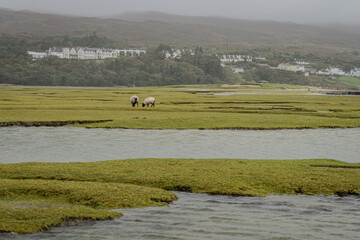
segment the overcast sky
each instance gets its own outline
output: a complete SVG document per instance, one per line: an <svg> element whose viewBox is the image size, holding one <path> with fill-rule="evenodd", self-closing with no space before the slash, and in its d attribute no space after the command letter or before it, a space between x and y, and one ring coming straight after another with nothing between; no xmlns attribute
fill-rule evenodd
<svg viewBox="0 0 360 240"><path fill-rule="evenodd" d="M244 19L287 21L302 23L331 23L333 22L360 25L360 0L0 0L0 7L18 10L29 10L41 12L55 13L85 16L101 16L117 14L130 11L157 11L181 15L206 16L221 16Z"/></svg>

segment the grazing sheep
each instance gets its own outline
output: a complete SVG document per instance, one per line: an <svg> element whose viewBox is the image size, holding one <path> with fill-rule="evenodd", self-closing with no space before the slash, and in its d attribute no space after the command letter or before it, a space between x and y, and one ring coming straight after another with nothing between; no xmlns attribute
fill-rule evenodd
<svg viewBox="0 0 360 240"><path fill-rule="evenodd" d="M145 105L148 106L151 104L151 107L154 107L155 105L155 98L153 97L149 97L147 98L146 98L142 104L143 108Z"/></svg>
<svg viewBox="0 0 360 240"><path fill-rule="evenodd" d="M135 104L138 106L138 104L139 100L138 96L135 95L131 97L130 100L131 103L134 108Z"/></svg>

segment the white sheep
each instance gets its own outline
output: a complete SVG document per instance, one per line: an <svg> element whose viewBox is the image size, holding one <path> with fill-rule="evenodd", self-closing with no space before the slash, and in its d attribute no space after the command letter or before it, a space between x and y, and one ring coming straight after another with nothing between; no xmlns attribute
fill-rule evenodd
<svg viewBox="0 0 360 240"><path fill-rule="evenodd" d="M139 100L138 96L135 95L131 97L130 100L131 103L134 108L135 104L138 106L138 104Z"/></svg>
<svg viewBox="0 0 360 240"><path fill-rule="evenodd" d="M153 97L149 97L147 98L143 101L142 106L144 107L145 105L148 106L151 104L151 107L154 107L155 105L155 98Z"/></svg>

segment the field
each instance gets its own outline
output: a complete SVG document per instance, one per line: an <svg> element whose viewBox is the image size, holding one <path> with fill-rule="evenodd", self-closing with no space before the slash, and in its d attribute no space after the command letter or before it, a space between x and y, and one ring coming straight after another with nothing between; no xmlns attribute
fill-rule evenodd
<svg viewBox="0 0 360 240"><path fill-rule="evenodd" d="M171 190L240 196L266 196L270 194L332 194L342 196L360 194L360 164L350 164L332 160L254 160L232 159L137 159L127 160L80 163L36 163L0 164L0 232L32 233L73 220L103 220L121 216L121 213L109 210L116 208L156 206L164 206L178 198ZM181 86L150 88L51 88L29 87L0 87L0 126L56 126L69 125L83 127L152 129L263 129L360 127L360 96L333 96L312 94L316 89L293 87L288 85L246 86L198 86ZM156 98L156 107L132 107L129 100L132 95L138 95L141 100L151 95ZM230 92L236 95L223 95Z"/></svg>
<svg viewBox="0 0 360 240"><path fill-rule="evenodd" d="M163 206L178 198L170 190L241 196L265 196L271 194L333 194L341 196L360 194L360 165L345 163L333 160L256 160L227 159L135 159L82 163L34 163L0 164L0 231L26 233L34 232L58 225L64 221L75 219L108 219L121 216L120 213L106 210L112 208L156 206Z"/></svg>
<svg viewBox="0 0 360 240"><path fill-rule="evenodd" d="M74 125L84 127L125 128L148 129L275 129L355 127L360 127L360 97L354 96L333 96L309 94L307 89L291 88L243 87L199 86L179 86L175 87L143 88L44 88L6 87L0 88L0 125L4 126L19 125L51 125L55 126L64 125ZM129 100L132 95L139 95L140 101L149 96L156 97L156 108L144 107L132 107ZM237 95L212 95L208 92L230 92L237 93Z"/></svg>

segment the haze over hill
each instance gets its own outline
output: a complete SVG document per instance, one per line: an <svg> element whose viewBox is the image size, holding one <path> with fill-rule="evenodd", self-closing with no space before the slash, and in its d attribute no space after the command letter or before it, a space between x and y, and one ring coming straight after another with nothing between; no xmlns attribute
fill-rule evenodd
<svg viewBox="0 0 360 240"><path fill-rule="evenodd" d="M287 34L289 29L284 29L282 28L285 24L293 26L298 26L302 25L309 26L316 26L321 28L336 29L346 31L357 34L360 34L360 23L347 24L341 23L308 24L292 23L288 21L284 22L269 20L266 21L262 20L250 20L217 16L190 16L169 14L164 12L152 11L138 12L132 11L116 15L103 16L102 18L110 18L141 22L144 21L154 21L191 24L200 24L217 26L237 29L240 30L252 30L254 26L259 30L266 32L274 33L274 30L281 31L280 34L287 30ZM262 29L258 29L260 24L262 25ZM278 27L271 27L275 25Z"/></svg>
<svg viewBox="0 0 360 240"><path fill-rule="evenodd" d="M241 19L291 22L303 24L319 24L334 23L350 25L360 23L360 16L357 11L360 9L360 1L355 0L283 0L191 0L107 0L36 0L2 0L0 3L0 8L3 7L18 10L27 10L45 13L53 13L65 15L69 15L89 17L95 17L118 14L130 11L135 11L139 12L152 11L164 12L178 15L195 16L218 16Z"/></svg>
<svg viewBox="0 0 360 240"><path fill-rule="evenodd" d="M348 31L333 28L298 24L287 22L263 21L244 20L216 17L197 17L174 15L155 12L130 13L103 18L87 17L75 17L29 12L0 9L0 33L5 34L14 34L25 33L39 35L60 35L67 34L73 36L82 36L94 32L123 44L125 43L134 46L156 45L162 43L173 45L227 45L232 44L254 46L263 46L282 47L293 46L301 48L306 47L317 47L350 48L355 49L360 47L360 34Z"/></svg>

